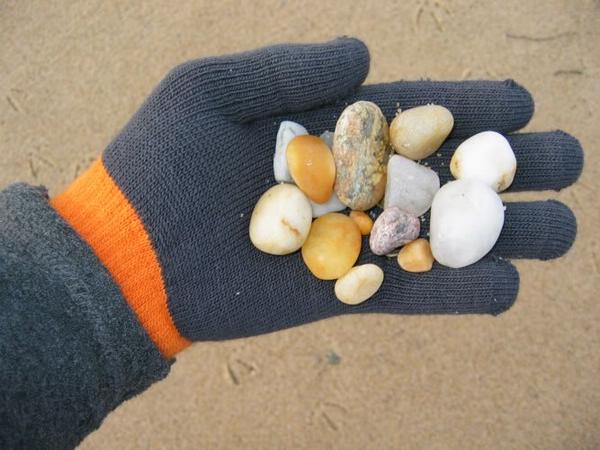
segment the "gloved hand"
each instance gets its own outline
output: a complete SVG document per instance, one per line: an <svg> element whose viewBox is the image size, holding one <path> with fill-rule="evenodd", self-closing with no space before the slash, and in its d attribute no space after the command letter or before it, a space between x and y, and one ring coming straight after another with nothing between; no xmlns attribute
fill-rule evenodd
<svg viewBox="0 0 600 450"><path fill-rule="evenodd" d="M555 201L507 204L504 229L492 253L476 264L457 270L435 265L429 273L413 274L399 270L396 260L372 255L365 240L359 263L372 262L385 269L385 281L376 295L360 306L346 306L335 299L332 283L318 280L309 273L298 253L281 257L264 254L253 247L248 236L249 217L259 196L274 183L272 163L277 130L282 119L300 122L312 135L335 129L337 118L346 105L358 100L369 100L379 105L389 121L398 110L429 103L442 104L453 113L456 124L449 140L442 146L440 157L430 157L428 165L439 173L442 184L451 178L448 167L452 152L463 139L486 129L508 134L526 125L534 111L531 94L512 81L469 81L455 82L407 81L361 86L369 69L369 50L359 40L344 38L323 44L275 46L231 56L208 58L182 64L169 73L94 165L51 203L89 244L112 275L148 333L164 355L170 357L193 341L229 339L265 333L341 314L371 312L409 314L442 313L500 313L514 304L520 277L507 258L555 258L567 252L576 235L576 221L569 208ZM507 135L518 160L517 174L510 191L561 189L575 182L582 168L582 150L576 139L560 131ZM425 220L421 233L426 236L428 225Z"/></svg>

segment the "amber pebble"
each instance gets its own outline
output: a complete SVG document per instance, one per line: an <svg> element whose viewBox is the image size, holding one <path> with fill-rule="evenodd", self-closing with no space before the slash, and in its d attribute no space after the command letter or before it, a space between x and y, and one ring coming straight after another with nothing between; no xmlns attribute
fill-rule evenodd
<svg viewBox="0 0 600 450"><path fill-rule="evenodd" d="M338 213L328 213L318 218L313 222L308 236L302 248L302 256L305 263L314 276L320 279L327 280L337 279L347 273L352 267L358 258L361 247L361 234L357 224L346 215Z"/></svg>
<svg viewBox="0 0 600 450"><path fill-rule="evenodd" d="M422 237L407 244L401 248L397 258L399 266L404 270L410 272L425 272L431 270L434 260L430 246L428 241Z"/></svg>
<svg viewBox="0 0 600 450"><path fill-rule="evenodd" d="M288 168L295 183L310 199L317 203L325 203L332 197L336 171L335 164L331 151L325 142L317 136L305 135L294 137L287 146L287 158Z"/></svg>
<svg viewBox="0 0 600 450"><path fill-rule="evenodd" d="M369 215L362 211L351 211L350 216L357 224L362 235L369 235L373 226L373 221Z"/></svg>

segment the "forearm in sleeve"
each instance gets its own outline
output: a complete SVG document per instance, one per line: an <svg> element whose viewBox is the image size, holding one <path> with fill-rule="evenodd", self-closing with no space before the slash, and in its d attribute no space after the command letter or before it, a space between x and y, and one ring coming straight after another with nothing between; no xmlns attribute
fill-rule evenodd
<svg viewBox="0 0 600 450"><path fill-rule="evenodd" d="M167 375L171 362L163 358L141 326L108 273L85 242L61 219L49 204L45 189L16 183L0 193L0 448L54 449L73 448L89 433L97 428L107 414L121 403L139 393Z"/></svg>

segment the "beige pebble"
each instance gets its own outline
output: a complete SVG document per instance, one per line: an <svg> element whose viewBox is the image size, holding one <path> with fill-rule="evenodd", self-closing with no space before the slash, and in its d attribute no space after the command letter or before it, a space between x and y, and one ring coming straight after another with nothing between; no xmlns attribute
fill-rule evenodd
<svg viewBox="0 0 600 450"><path fill-rule="evenodd" d="M421 160L435 153L448 136L454 125L453 114L444 106L429 104L405 110L396 116L390 124L390 142L397 153L413 160Z"/></svg>
<svg viewBox="0 0 600 450"><path fill-rule="evenodd" d="M302 247L302 256L305 263L313 275L320 279L327 280L337 279L349 271L356 261L360 253L361 245L361 233L356 223L346 215L338 213L328 213L318 218L313 222L307 239Z"/></svg>
<svg viewBox="0 0 600 450"><path fill-rule="evenodd" d="M332 196L335 179L336 171L335 163L331 152L326 143L320 138L316 136L306 135L301 135L292 139L287 147L287 163L290 174L297 186L313 201L321 204L327 202Z"/></svg>
<svg viewBox="0 0 600 450"><path fill-rule="evenodd" d="M312 215L311 205L308 199L296 186L289 184L279 184L266 191L259 199L252 213L249 228L249 234L251 241L255 247L264 252L276 255L282 255L291 253L299 249L303 244L308 236L311 225Z"/></svg>
<svg viewBox="0 0 600 450"><path fill-rule="evenodd" d="M366 213L362 211L351 211L349 217L356 222L362 235L369 235L373 226L373 221L370 216Z"/></svg>
<svg viewBox="0 0 600 450"><path fill-rule="evenodd" d="M398 254L398 263L403 270L410 272L425 272L431 270L434 260L429 243L425 238L419 238L407 244L401 248Z"/></svg>
<svg viewBox="0 0 600 450"><path fill-rule="evenodd" d="M352 268L343 276L336 281L335 286L335 294L338 299L345 304L354 305L360 304L374 295L383 283L384 275L383 270L374 264L364 264Z"/></svg>

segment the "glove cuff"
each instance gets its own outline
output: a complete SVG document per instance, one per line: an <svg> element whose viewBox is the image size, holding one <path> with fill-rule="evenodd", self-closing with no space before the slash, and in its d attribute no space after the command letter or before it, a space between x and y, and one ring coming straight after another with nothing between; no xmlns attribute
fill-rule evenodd
<svg viewBox="0 0 600 450"><path fill-rule="evenodd" d="M50 203L58 213L88 244L110 273L123 295L154 343L165 357L170 358L191 343L178 332L168 307L166 292L160 264L151 240L140 217L108 172L101 160L97 160L61 194L51 199Z"/></svg>

